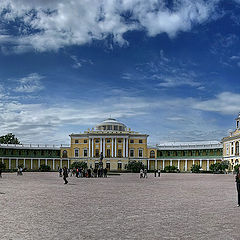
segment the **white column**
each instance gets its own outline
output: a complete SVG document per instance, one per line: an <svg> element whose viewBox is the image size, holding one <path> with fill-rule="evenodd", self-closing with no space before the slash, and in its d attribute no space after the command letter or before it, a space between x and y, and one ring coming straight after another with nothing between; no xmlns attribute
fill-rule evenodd
<svg viewBox="0 0 240 240"><path fill-rule="evenodd" d="M24 159L24 169L26 165L26 159Z"/></svg>
<svg viewBox="0 0 240 240"><path fill-rule="evenodd" d="M117 155L117 138L115 136L115 158Z"/></svg>
<svg viewBox="0 0 240 240"><path fill-rule="evenodd" d="M157 160L155 158L155 171L157 168Z"/></svg>
<svg viewBox="0 0 240 240"><path fill-rule="evenodd" d="M195 160L193 160L193 166L195 164Z"/></svg>
<svg viewBox="0 0 240 240"><path fill-rule="evenodd" d="M150 168L149 164L150 165L149 163L151 162L148 160L147 159L148 167L148 171Z"/></svg>
<svg viewBox="0 0 240 240"><path fill-rule="evenodd" d="M100 138L100 155L103 150L102 149L102 138Z"/></svg>
<svg viewBox="0 0 240 240"><path fill-rule="evenodd" d="M70 160L68 160L68 170L70 167Z"/></svg>
<svg viewBox="0 0 240 240"><path fill-rule="evenodd" d="M40 159L38 159L38 168L40 168Z"/></svg>
<svg viewBox="0 0 240 240"><path fill-rule="evenodd" d="M9 169L11 169L11 158L9 158Z"/></svg>
<svg viewBox="0 0 240 240"><path fill-rule="evenodd" d="M89 154L88 154L90 158L91 156L91 138L89 138L89 150L88 148Z"/></svg>
<svg viewBox="0 0 240 240"><path fill-rule="evenodd" d="M124 159L126 157L125 148L125 144L126 140L127 139L123 138L123 155Z"/></svg>
<svg viewBox="0 0 240 240"><path fill-rule="evenodd" d="M111 156L113 157L114 156L113 151L113 143L114 139L112 138L111 137L112 147L112 151Z"/></svg>
<svg viewBox="0 0 240 240"><path fill-rule="evenodd" d="M60 168L62 168L62 158L60 161Z"/></svg>
<svg viewBox="0 0 240 240"><path fill-rule="evenodd" d="M2 157L2 164L4 164L4 159Z"/></svg>
<svg viewBox="0 0 240 240"><path fill-rule="evenodd" d="M207 171L209 171L209 160L207 160Z"/></svg>
<svg viewBox="0 0 240 240"><path fill-rule="evenodd" d="M187 168L187 160L185 160L185 171L189 170Z"/></svg>
<svg viewBox="0 0 240 240"><path fill-rule="evenodd" d="M202 160L200 160L200 168L202 168Z"/></svg>
<svg viewBox="0 0 240 240"><path fill-rule="evenodd" d="M29 168L33 169L33 159L31 159L31 167Z"/></svg>
<svg viewBox="0 0 240 240"><path fill-rule="evenodd" d="M172 160L170 160L170 166L172 166Z"/></svg>
<svg viewBox="0 0 240 240"><path fill-rule="evenodd" d="M94 138L92 138L92 159L94 156Z"/></svg>
<svg viewBox="0 0 240 240"><path fill-rule="evenodd" d="M216 164L216 158L214 161L214 164Z"/></svg>
<svg viewBox="0 0 240 240"><path fill-rule="evenodd" d="M180 171L180 160L178 160L178 168Z"/></svg>
<svg viewBox="0 0 240 240"><path fill-rule="evenodd" d="M18 159L16 159L16 168L18 168Z"/></svg>
<svg viewBox="0 0 240 240"><path fill-rule="evenodd" d="M103 138L103 157L105 157L105 138Z"/></svg>
<svg viewBox="0 0 240 240"><path fill-rule="evenodd" d="M55 170L55 159L53 159L53 165L52 169Z"/></svg>
<svg viewBox="0 0 240 240"><path fill-rule="evenodd" d="M47 165L47 159L45 159L45 165Z"/></svg>
<svg viewBox="0 0 240 240"><path fill-rule="evenodd" d="M127 137L126 142L126 156L128 159L128 151L129 153L128 146L128 141L129 141Z"/></svg>
<svg viewBox="0 0 240 240"><path fill-rule="evenodd" d="M162 167L164 171L165 165L165 160L163 160L163 166Z"/></svg>

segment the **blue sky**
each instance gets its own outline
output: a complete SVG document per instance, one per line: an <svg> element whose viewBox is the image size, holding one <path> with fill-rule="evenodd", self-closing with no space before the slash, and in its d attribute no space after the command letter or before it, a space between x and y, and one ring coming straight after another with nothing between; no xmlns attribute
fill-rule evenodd
<svg viewBox="0 0 240 240"><path fill-rule="evenodd" d="M111 116L123 122L133 130L149 134L149 143L154 144L170 141L220 140L235 128L234 119L240 110L240 1L230 1L178 0L166 1L150 0L146 1L136 0L74 0L70 1L60 0L2 0L0 4L0 116L1 122L0 135L12 132L24 143L35 143L62 144L69 143L68 134L81 132Z"/></svg>

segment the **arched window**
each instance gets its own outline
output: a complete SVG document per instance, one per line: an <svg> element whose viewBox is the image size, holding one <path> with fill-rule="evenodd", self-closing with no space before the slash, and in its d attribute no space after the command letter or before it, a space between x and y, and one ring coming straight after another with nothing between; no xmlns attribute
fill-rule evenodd
<svg viewBox="0 0 240 240"><path fill-rule="evenodd" d="M156 151L152 150L150 152L150 158L155 158L155 152Z"/></svg>
<svg viewBox="0 0 240 240"><path fill-rule="evenodd" d="M67 151L65 149L62 153L62 158L67 158L68 156L67 155Z"/></svg>
<svg viewBox="0 0 240 240"><path fill-rule="evenodd" d="M239 155L239 142L236 142L236 144L235 149L236 147L235 151L236 155Z"/></svg>

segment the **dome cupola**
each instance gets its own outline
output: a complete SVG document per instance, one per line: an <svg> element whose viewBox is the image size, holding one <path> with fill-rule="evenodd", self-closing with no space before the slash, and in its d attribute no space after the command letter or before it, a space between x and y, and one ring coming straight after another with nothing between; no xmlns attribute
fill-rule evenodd
<svg viewBox="0 0 240 240"><path fill-rule="evenodd" d="M126 125L124 125L124 124L120 122L115 119L111 118L109 118L105 120L99 124L95 126L95 130L108 131L126 131L127 129Z"/></svg>

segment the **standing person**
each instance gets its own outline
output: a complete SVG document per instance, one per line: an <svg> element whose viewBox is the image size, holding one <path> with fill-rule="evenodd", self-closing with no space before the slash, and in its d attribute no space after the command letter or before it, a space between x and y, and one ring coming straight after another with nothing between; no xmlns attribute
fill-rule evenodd
<svg viewBox="0 0 240 240"><path fill-rule="evenodd" d="M157 169L155 169L154 172L154 177L158 176L157 175Z"/></svg>
<svg viewBox="0 0 240 240"><path fill-rule="evenodd" d="M144 172L144 178L147 178L147 169L145 167Z"/></svg>
<svg viewBox="0 0 240 240"><path fill-rule="evenodd" d="M143 178L143 169L141 169L140 172L140 178Z"/></svg>
<svg viewBox="0 0 240 240"><path fill-rule="evenodd" d="M104 178L108 177L107 176L107 168L105 168L104 171Z"/></svg>
<svg viewBox="0 0 240 240"><path fill-rule="evenodd" d="M59 168L59 177L62 177L62 168Z"/></svg>
<svg viewBox="0 0 240 240"><path fill-rule="evenodd" d="M2 168L0 166L0 178L2 178Z"/></svg>
<svg viewBox="0 0 240 240"><path fill-rule="evenodd" d="M240 204L240 168L239 166L236 176L236 184L238 195L238 205L237 205L239 208Z"/></svg>
<svg viewBox="0 0 240 240"><path fill-rule="evenodd" d="M76 176L78 179L79 175L79 168L76 168Z"/></svg>
<svg viewBox="0 0 240 240"><path fill-rule="evenodd" d="M63 180L66 182L63 184L67 184L68 183L67 179L68 175L68 171L66 167L64 167L63 172Z"/></svg>
<svg viewBox="0 0 240 240"><path fill-rule="evenodd" d="M24 168L20 167L20 175L23 175L23 169Z"/></svg>
<svg viewBox="0 0 240 240"><path fill-rule="evenodd" d="M158 169L158 177L160 177L160 173L161 173L160 169Z"/></svg>

